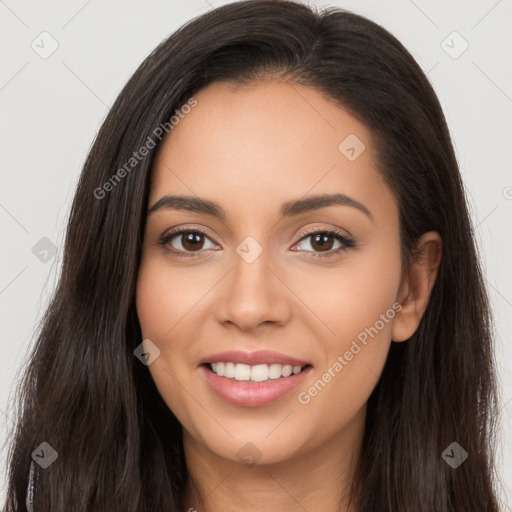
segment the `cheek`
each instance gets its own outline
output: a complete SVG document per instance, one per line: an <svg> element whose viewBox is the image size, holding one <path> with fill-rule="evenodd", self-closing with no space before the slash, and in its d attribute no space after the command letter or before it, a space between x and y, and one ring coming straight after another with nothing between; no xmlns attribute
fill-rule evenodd
<svg viewBox="0 0 512 512"><path fill-rule="evenodd" d="M175 331L182 330L191 323L196 308L194 307L212 286L204 273L193 273L181 270L178 266L172 267L159 257L149 257L141 263L137 281L136 304L138 316L143 336L163 343L167 340L175 340Z"/></svg>
<svg viewBox="0 0 512 512"><path fill-rule="evenodd" d="M321 329L324 347L331 353L331 359L334 352L347 350L353 340L359 336L364 342L365 332L368 337L367 329L371 330L375 339L391 340L391 324L396 312L393 308L400 285L401 271L399 242L389 244L383 235L372 247L363 247L348 254L337 268L312 272L308 269L302 272L295 287L300 286L300 297L307 297L307 305L328 329ZM375 324L378 331L376 335L373 328ZM394 241L395 237L390 235L389 239Z"/></svg>
<svg viewBox="0 0 512 512"><path fill-rule="evenodd" d="M187 342L195 334L184 332L193 313L190 306L198 300L197 295L197 286L186 282L179 272L172 272L155 258L148 259L141 264L137 281L136 302L136 307L143 338L151 340L160 350L160 356L148 367L159 389L161 383L167 382L167 386L171 385L171 376L177 370L185 370L183 363ZM177 365L178 360L181 364Z"/></svg>
<svg viewBox="0 0 512 512"><path fill-rule="evenodd" d="M338 314L333 319L335 325L334 329L339 335L342 343L356 339L364 342L365 334L369 336L368 331L372 332L372 339L390 339L391 333L391 322L394 317L395 310L393 309L398 283L398 273L389 268L385 269L376 266L368 268L363 272L354 271L347 280L346 285L340 292ZM393 274L397 274L396 278L389 278Z"/></svg>
<svg viewBox="0 0 512 512"><path fill-rule="evenodd" d="M191 292L194 287L184 281L179 272L171 272L155 258L142 261L137 281L136 307L143 338L151 340L160 350L160 355L149 365L148 369L160 395L170 409L177 415L181 422L188 417L186 412L190 406L181 390L180 382L186 381L186 375L189 370L186 364L187 345L194 333L183 332L188 322L182 321L191 307L188 303L197 302L197 292Z"/></svg>
<svg viewBox="0 0 512 512"><path fill-rule="evenodd" d="M398 244L378 250L362 252L332 276L322 310L325 322L334 332L323 337L323 344L325 351L325 360L317 371L316 380L300 391L299 400L313 416L317 413L321 418L328 410L334 425L346 423L365 403L376 385L385 363L391 342L391 330L392 322L400 306L395 302L400 280L401 271Z"/></svg>
<svg viewBox="0 0 512 512"><path fill-rule="evenodd" d="M137 282L136 304L138 316L144 338L149 338L156 341L161 340L165 333L172 327L175 322L176 308L179 304L177 298L177 291L179 288L179 283L175 282L171 284L167 278L167 273L159 271L158 265L149 264L142 263Z"/></svg>
<svg viewBox="0 0 512 512"><path fill-rule="evenodd" d="M396 303L396 297L400 282L401 271L399 247L398 241L396 244L382 244L377 250L356 252L325 281L316 281L316 289L311 281L304 284L316 298L314 302L321 314L321 318L330 329L330 334L325 328L322 343L325 353L318 371L321 382L318 385L318 394L335 403L345 402L344 406L357 408L363 405L373 389L385 363L391 342L391 325L401 305ZM315 395L315 390L310 394Z"/></svg>

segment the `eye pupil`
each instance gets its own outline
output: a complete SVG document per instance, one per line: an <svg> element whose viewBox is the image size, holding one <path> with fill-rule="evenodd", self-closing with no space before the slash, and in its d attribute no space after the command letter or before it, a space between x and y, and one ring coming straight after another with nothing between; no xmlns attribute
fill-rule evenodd
<svg viewBox="0 0 512 512"><path fill-rule="evenodd" d="M183 237L183 243L182 241L183 246L186 250L190 250L194 251L201 247L204 242L204 235L197 233L187 233L186 235L182 235Z"/></svg>
<svg viewBox="0 0 512 512"><path fill-rule="evenodd" d="M323 250L328 250L332 249L333 243L333 236L329 234L325 233L320 233L315 235L314 234L312 245L313 248ZM327 242L330 238L330 243ZM315 246L318 244L318 247Z"/></svg>

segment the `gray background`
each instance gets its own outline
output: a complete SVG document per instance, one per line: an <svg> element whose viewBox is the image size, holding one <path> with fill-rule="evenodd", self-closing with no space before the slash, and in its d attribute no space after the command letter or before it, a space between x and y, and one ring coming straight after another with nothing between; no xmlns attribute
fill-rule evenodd
<svg viewBox="0 0 512 512"><path fill-rule="evenodd" d="M202 0L184 1L60 1L36 2L0 0L0 100L3 119L0 125L0 224L2 236L0 278L1 347L0 368L0 436L5 446L9 418L8 404L32 343L34 331L56 281L61 258L65 224L79 173L92 140L117 94L139 64L159 42L189 19L227 2ZM511 0L451 1L390 0L342 1L309 2L316 5L337 5L367 16L392 32L411 51L431 80L440 99L450 127L465 182L496 320L497 352L502 398L502 420L498 460L504 498L512 503L512 351L509 333L512 327L511 223L512 203L511 143L512 127L512 70L510 63L512 40L512 4ZM3 483L7 445L0 450L0 479ZM54 44L59 46L50 56L45 55ZM0 502L4 485L0 484Z"/></svg>

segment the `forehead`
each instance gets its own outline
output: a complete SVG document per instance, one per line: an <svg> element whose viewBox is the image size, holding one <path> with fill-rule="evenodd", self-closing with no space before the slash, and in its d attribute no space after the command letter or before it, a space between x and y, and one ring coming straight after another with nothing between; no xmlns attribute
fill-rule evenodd
<svg viewBox="0 0 512 512"><path fill-rule="evenodd" d="M346 111L329 100L317 90L294 83L288 83L272 80L241 86L225 83L215 83L203 89L193 97L198 104L181 118L162 142L153 167L150 205L163 194L191 194L217 199L233 206L258 211L274 209L290 198L301 197L309 193L343 193L363 202L395 201L376 168L370 131Z"/></svg>

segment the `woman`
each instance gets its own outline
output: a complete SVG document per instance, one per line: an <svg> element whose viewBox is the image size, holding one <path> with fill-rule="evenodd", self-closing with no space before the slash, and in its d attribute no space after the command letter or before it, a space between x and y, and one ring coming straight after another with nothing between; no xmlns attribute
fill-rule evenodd
<svg viewBox="0 0 512 512"><path fill-rule="evenodd" d="M18 397L23 404L11 447L7 511L44 511L267 510L430 512L498 510L493 481L493 425L496 397L489 309L458 168L445 119L432 87L412 57L390 33L365 18L335 8L318 13L297 2L263 0L231 3L191 21L162 43L143 63L120 94L100 130L83 169L69 221L62 274L46 316Z"/></svg>

